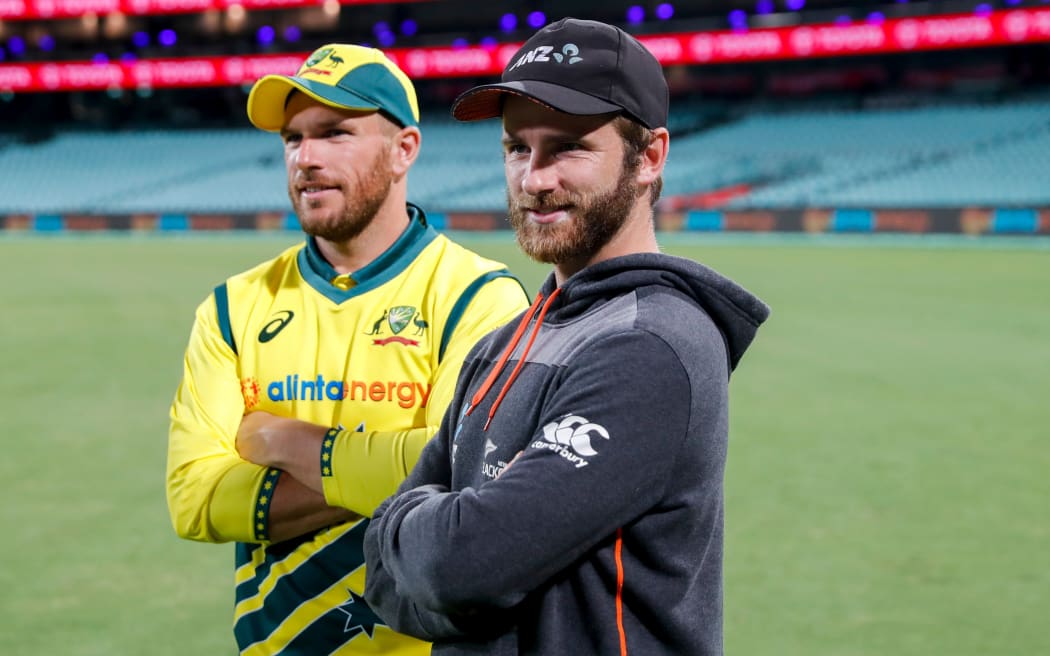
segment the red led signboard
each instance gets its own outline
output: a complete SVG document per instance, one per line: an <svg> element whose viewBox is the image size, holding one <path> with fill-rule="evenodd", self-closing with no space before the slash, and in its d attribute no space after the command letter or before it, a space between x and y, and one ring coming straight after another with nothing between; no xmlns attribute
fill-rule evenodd
<svg viewBox="0 0 1050 656"><path fill-rule="evenodd" d="M735 31L685 33L638 37L664 65L684 64L693 65L784 59L797 59L996 46L1050 41L1050 8L1001 11L982 15L967 14L885 20L881 23L827 24ZM292 74L308 53L272 55L195 57L106 62L49 62L0 65L0 91L15 92L223 86L249 84L268 73ZM411 77L416 79L497 76L521 43L509 43L496 46L400 48L386 50L387 54Z"/></svg>

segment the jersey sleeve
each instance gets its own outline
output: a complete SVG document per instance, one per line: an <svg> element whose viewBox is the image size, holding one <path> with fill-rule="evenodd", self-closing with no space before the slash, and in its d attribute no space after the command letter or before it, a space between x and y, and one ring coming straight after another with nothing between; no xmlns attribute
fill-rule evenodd
<svg viewBox="0 0 1050 656"><path fill-rule="evenodd" d="M240 459L235 444L237 430L244 412L244 402L238 374L236 353L223 337L214 298L210 297L198 307L194 324L185 354L183 376L170 410L170 424L167 459L166 494L172 523L179 537L206 542L260 541L254 518L268 498L265 489L274 485L275 472Z"/></svg>
<svg viewBox="0 0 1050 656"><path fill-rule="evenodd" d="M461 304L453 304L447 322L454 322L446 338L433 346L440 349L425 413L425 426L397 432L364 432L340 431L330 446L329 458L322 452L322 479L325 499L330 505L343 507L363 516L370 516L380 503L395 492L417 462L424 447L437 431L445 412L453 397L460 369L469 351L484 335L508 322L528 307L527 297L519 282L504 272L491 272L477 279L484 282L473 291L468 287L462 294L472 294ZM329 473L325 476L325 467L330 463Z"/></svg>

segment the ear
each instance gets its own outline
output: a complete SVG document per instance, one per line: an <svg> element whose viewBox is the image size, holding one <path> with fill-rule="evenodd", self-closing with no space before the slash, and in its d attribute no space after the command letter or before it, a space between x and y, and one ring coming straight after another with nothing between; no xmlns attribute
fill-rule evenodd
<svg viewBox="0 0 1050 656"><path fill-rule="evenodd" d="M636 177L637 184L645 186L650 185L661 176L667 159L669 148L669 133L667 129L660 127L652 130L650 143L640 155L640 162Z"/></svg>
<svg viewBox="0 0 1050 656"><path fill-rule="evenodd" d="M418 156L421 142L421 133L418 127L410 126L400 129L391 140L391 148L392 152L391 165L392 172L398 177L405 175Z"/></svg>

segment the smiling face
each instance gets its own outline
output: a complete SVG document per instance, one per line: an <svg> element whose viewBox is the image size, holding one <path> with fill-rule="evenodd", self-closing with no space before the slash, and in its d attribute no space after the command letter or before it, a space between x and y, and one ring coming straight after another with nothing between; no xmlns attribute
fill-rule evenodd
<svg viewBox="0 0 1050 656"><path fill-rule="evenodd" d="M637 210L640 190L636 178L638 161L624 162L624 142L609 115L589 116L568 115L519 97L507 96L503 111L504 134L503 141L509 217L522 250L536 261L567 265L572 269L578 269L593 261Z"/></svg>
<svg viewBox="0 0 1050 656"><path fill-rule="evenodd" d="M393 136L398 132L398 127L377 112L339 110L318 102L301 93L294 93L286 108L284 126L281 131L288 177L288 194L304 232L334 242L345 242L357 236L368 226L386 199L397 176L391 166Z"/></svg>

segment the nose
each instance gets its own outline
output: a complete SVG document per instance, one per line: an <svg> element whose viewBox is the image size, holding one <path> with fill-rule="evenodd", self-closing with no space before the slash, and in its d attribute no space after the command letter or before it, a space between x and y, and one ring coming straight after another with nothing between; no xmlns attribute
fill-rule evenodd
<svg viewBox="0 0 1050 656"><path fill-rule="evenodd" d="M312 139L303 137L298 146L296 154L296 166L301 169L319 168L321 165L320 158L319 145Z"/></svg>
<svg viewBox="0 0 1050 656"><path fill-rule="evenodd" d="M543 158L538 154L534 152L528 163L522 179L522 190L533 197L553 190L557 187L558 178L553 161L547 158Z"/></svg>

